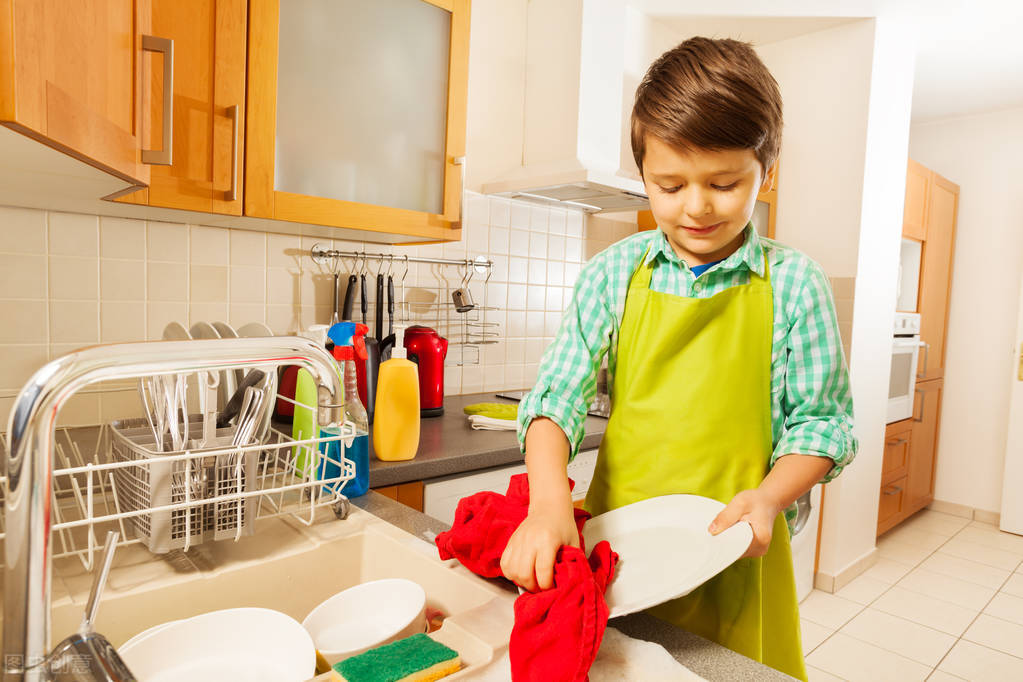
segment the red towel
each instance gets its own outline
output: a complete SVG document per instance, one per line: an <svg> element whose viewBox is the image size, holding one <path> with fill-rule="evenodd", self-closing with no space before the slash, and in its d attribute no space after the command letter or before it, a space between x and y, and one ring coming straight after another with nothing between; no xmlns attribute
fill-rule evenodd
<svg viewBox="0 0 1023 682"><path fill-rule="evenodd" d="M554 585L550 589L521 595L514 604L515 620L509 647L513 680L576 681L585 679L599 648L607 622L609 611L603 595L612 578L618 557L605 540L595 546L588 562L583 549L565 546L559 550L554 567ZM500 558L511 535L526 516L528 509L528 480L525 473L512 477L506 496L486 491L460 500L452 529L437 536L436 542L442 560L454 557L476 574L486 577L501 576ZM590 515L583 510L576 509L575 518L583 546L582 527Z"/></svg>

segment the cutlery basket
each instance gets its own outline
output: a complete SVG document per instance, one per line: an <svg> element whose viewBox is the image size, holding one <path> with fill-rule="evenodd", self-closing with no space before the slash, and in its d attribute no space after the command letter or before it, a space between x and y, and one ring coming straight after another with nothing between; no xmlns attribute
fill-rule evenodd
<svg viewBox="0 0 1023 682"><path fill-rule="evenodd" d="M256 489L257 470L261 453L258 445L244 448L231 447L234 428L218 429L214 445L200 450L156 451L152 431L146 419L125 419L111 423L111 455L114 462L132 462L136 465L114 469L114 486L120 509L127 513L146 511L128 517L128 523L134 533L151 552L164 553L176 549L187 549L206 540L219 540L252 534L257 500L256 495L240 495ZM190 419L190 438L199 439L202 435L201 417Z"/></svg>

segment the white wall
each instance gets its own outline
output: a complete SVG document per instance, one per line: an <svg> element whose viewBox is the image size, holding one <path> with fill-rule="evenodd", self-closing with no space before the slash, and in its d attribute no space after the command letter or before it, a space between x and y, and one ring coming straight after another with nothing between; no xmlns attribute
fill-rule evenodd
<svg viewBox="0 0 1023 682"><path fill-rule="evenodd" d="M910 137L910 157L961 186L946 355L946 369L936 477L935 499L998 512L1001 502L1002 478L1014 360L1020 279L1023 274L1023 218L1016 203L1023 177L1019 162L1023 155L1023 107L1011 110L914 125Z"/></svg>
<svg viewBox="0 0 1023 682"><path fill-rule="evenodd" d="M874 30L872 21L865 20L757 47L758 52L779 83L784 103L785 129L779 167L779 198L776 235L779 240L798 248L817 260L830 277L854 277L857 272L857 255L859 250L868 100L870 88Z"/></svg>

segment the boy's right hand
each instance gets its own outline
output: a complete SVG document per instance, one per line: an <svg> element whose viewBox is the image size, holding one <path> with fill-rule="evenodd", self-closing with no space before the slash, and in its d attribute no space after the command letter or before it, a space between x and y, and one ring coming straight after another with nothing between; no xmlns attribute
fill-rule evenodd
<svg viewBox="0 0 1023 682"><path fill-rule="evenodd" d="M558 550L564 545L579 547L579 537L571 504L535 508L531 507L527 517L511 536L501 558L500 565L504 576L530 592L549 589L553 586L553 569Z"/></svg>

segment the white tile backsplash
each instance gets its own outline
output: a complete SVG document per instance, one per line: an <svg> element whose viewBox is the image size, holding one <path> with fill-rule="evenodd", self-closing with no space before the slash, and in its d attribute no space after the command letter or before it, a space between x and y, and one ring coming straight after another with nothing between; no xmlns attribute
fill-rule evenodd
<svg viewBox="0 0 1023 682"><path fill-rule="evenodd" d="M327 269L312 262L307 253L315 241L343 250L389 252L391 246L193 225L0 207L0 315L9 322L0 330L0 408L8 409L15 393L39 365L88 343L159 339L168 322L226 321L235 326L255 321L266 323L278 333L290 333L314 323L330 322L333 280ZM581 212L466 192L466 213L461 242L393 248L395 255L456 258L484 254L494 262L485 302L498 310L488 313L487 322L498 322L496 344L481 346L480 364L446 368L446 394L524 388L533 384L543 352L557 332L585 254L635 230L635 224L586 217ZM62 423L94 423L127 401L122 394L103 402L104 393L78 397L62 413ZM458 286L458 278L435 267L412 263L408 268L406 296L413 301L415 286ZM471 279L468 286L480 303L483 297L483 279ZM406 267L395 258L395 289L400 297L398 274ZM588 225L595 224L601 239L593 241ZM374 276L369 277L370 298L375 296Z"/></svg>

